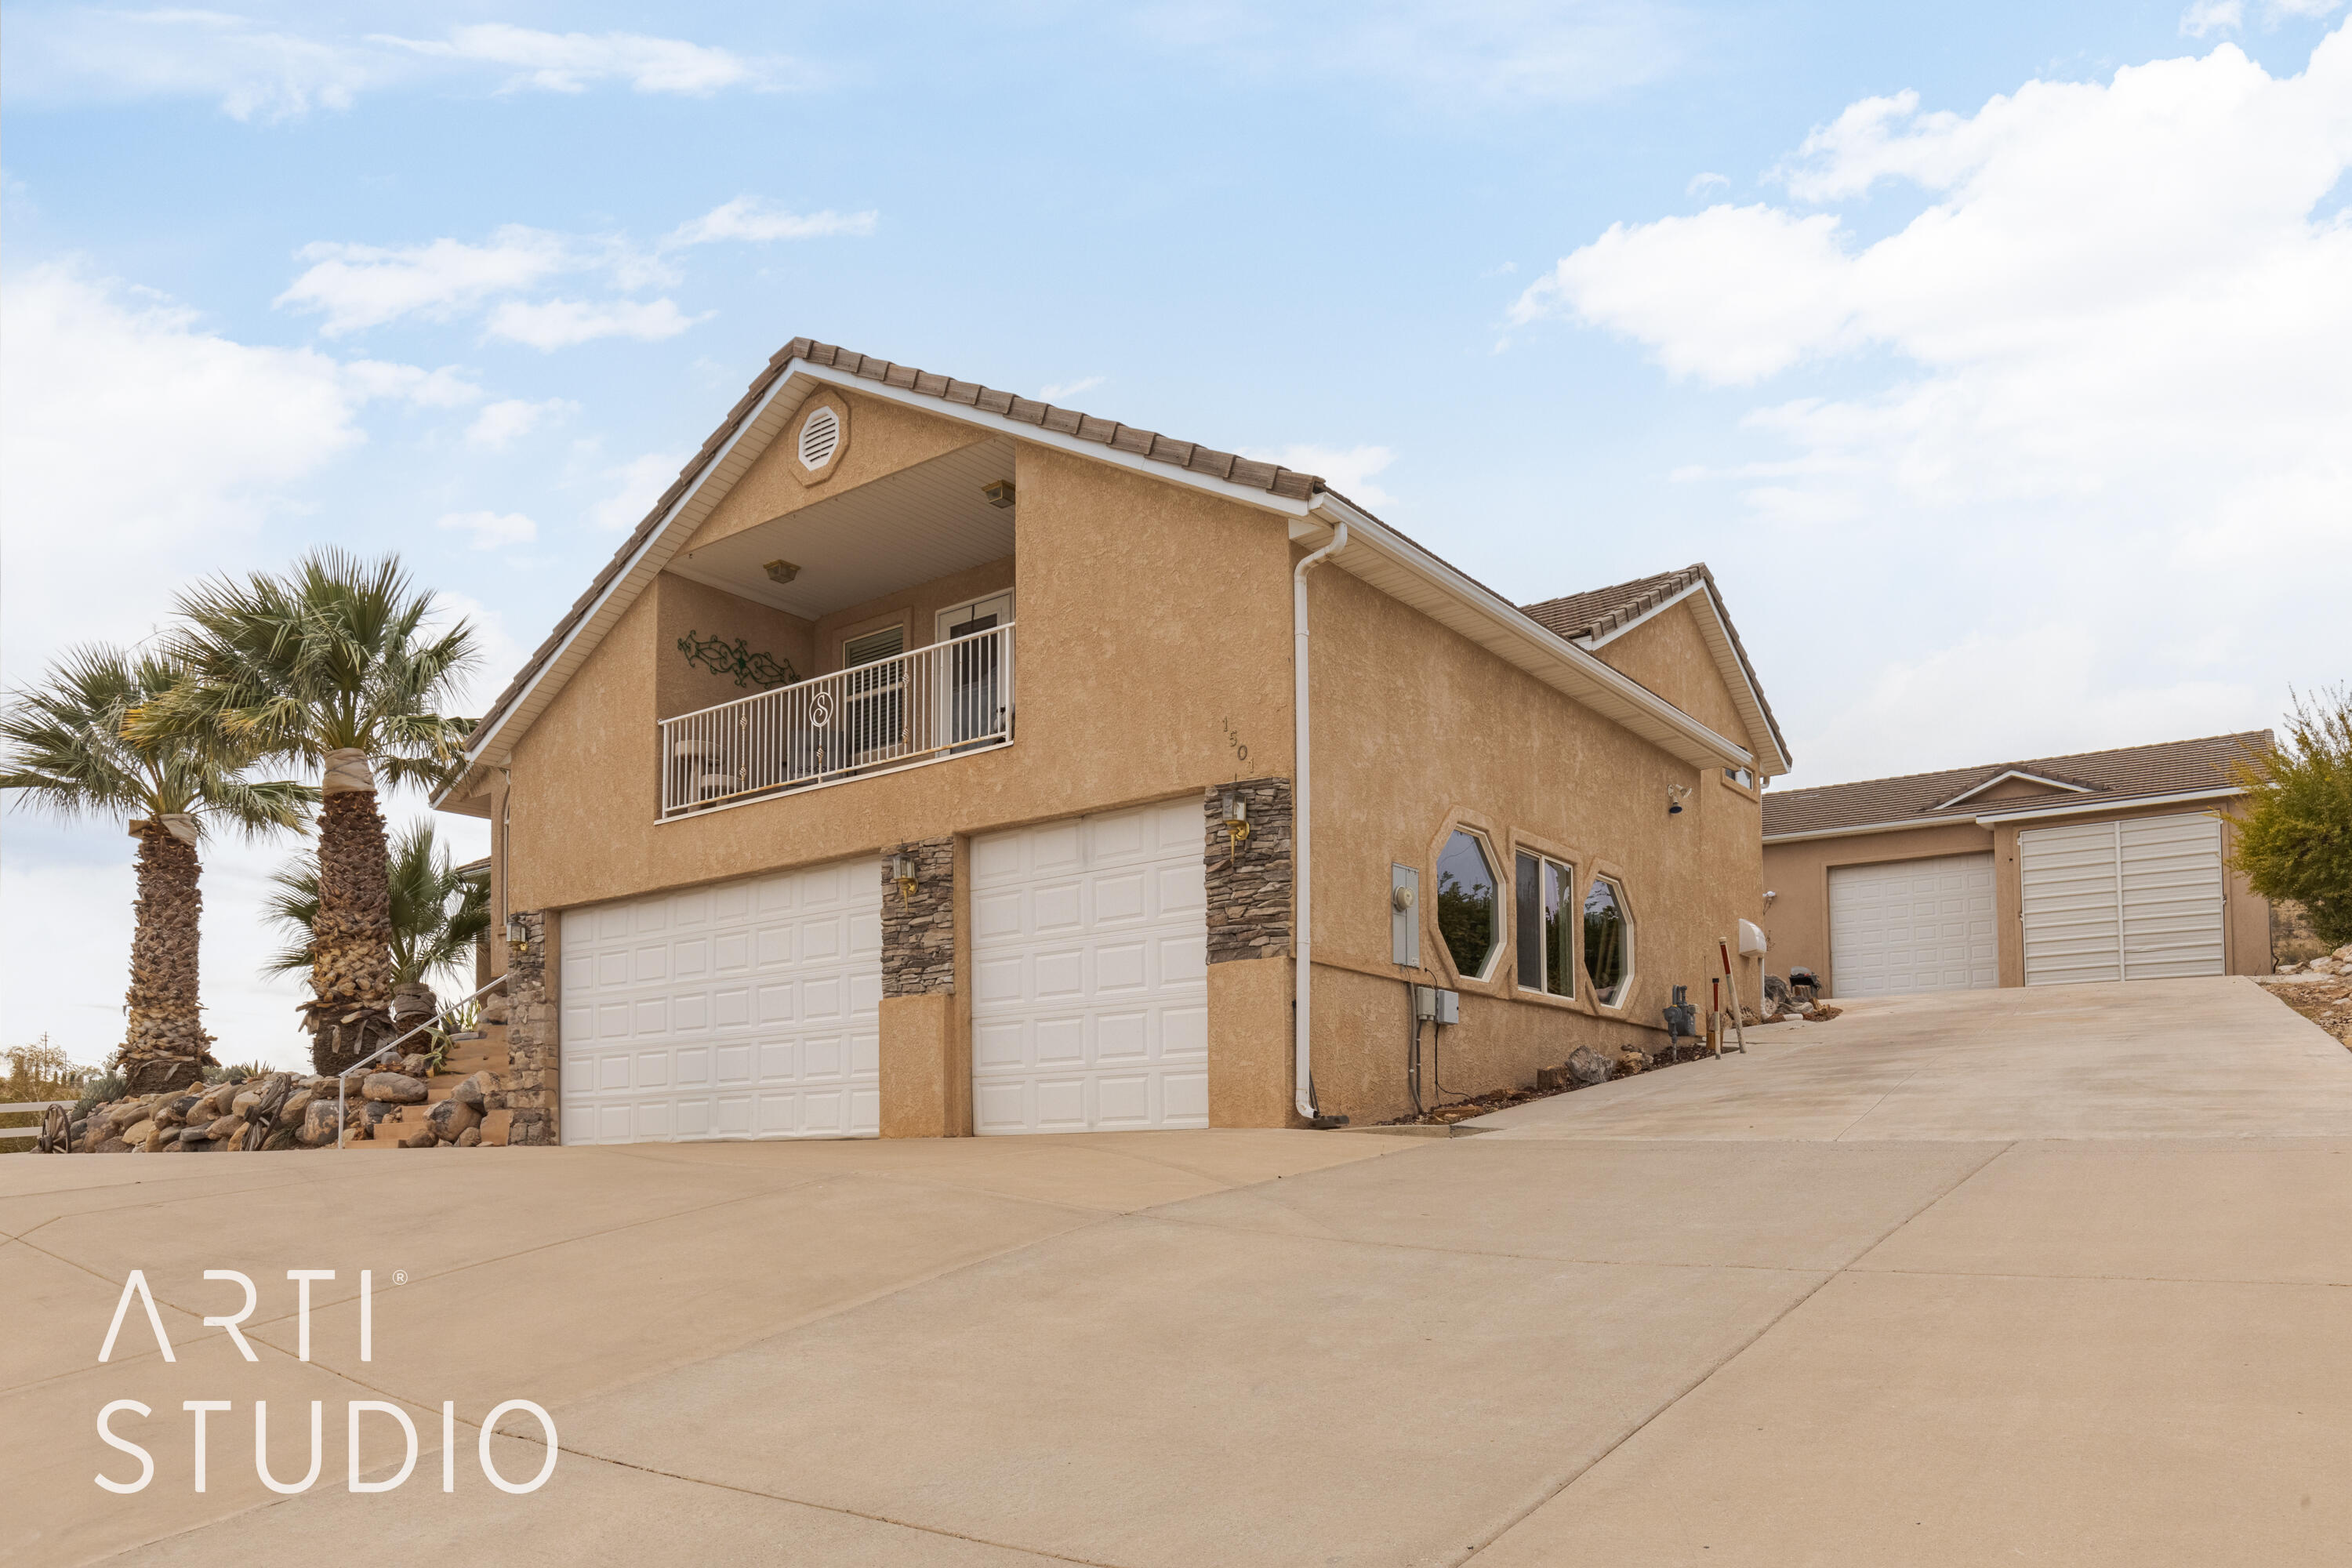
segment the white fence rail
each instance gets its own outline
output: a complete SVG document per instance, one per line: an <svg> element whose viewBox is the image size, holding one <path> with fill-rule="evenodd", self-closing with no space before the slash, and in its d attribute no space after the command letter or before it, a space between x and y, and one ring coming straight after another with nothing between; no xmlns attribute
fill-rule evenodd
<svg viewBox="0 0 2352 1568"><path fill-rule="evenodd" d="M662 818L667 819L719 805L1003 743L1013 733L1013 625L1009 624L661 721Z"/></svg>
<svg viewBox="0 0 2352 1568"><path fill-rule="evenodd" d="M45 1112L53 1106L70 1110L79 1102L73 1100L54 1100L0 1104L0 1114ZM0 1139L34 1138L39 1134L41 1128L37 1123L32 1126L10 1128L0 1128Z"/></svg>

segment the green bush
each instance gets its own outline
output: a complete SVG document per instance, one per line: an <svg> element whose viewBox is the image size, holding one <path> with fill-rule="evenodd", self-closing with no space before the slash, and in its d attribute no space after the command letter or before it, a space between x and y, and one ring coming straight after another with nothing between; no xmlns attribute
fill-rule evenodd
<svg viewBox="0 0 2352 1568"><path fill-rule="evenodd" d="M2231 769L2232 780L2248 792L2246 800L2231 818L2236 828L2230 863L2263 898L2301 903L2316 934L2331 947L2352 942L2352 687L2340 686L2315 698L2298 696L2285 726L2286 741L2264 753L2251 756Z"/></svg>

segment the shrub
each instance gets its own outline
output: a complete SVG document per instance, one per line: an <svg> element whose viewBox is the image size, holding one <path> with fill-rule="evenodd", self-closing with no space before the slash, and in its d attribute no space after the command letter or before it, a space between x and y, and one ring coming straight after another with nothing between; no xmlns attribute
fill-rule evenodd
<svg viewBox="0 0 2352 1568"><path fill-rule="evenodd" d="M2331 947L2352 942L2352 687L2339 686L2316 697L2297 696L2285 726L2287 741L2266 752L2252 755L2232 768L2231 777L2248 795L2232 819L2237 830L2229 864L2246 876L2254 892L2273 900L2301 903L2315 933Z"/></svg>

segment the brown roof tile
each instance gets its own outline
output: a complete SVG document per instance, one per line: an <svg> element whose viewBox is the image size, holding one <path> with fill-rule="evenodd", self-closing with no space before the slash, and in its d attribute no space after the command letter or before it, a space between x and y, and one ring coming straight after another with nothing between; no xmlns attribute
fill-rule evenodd
<svg viewBox="0 0 2352 1568"><path fill-rule="evenodd" d="M1941 804L2004 773L2018 770L2088 786L2091 794L2057 795L2046 804L2125 804L2135 798L2225 787L2229 765L2272 744L2272 732L2266 730L2101 752L2015 761L1811 788L1767 793L1763 800L1763 831L1767 837L1802 833L1832 833L1919 818L1969 819L1984 811L2031 808L2036 802L2007 799L1995 803L1969 799L1947 807Z"/></svg>

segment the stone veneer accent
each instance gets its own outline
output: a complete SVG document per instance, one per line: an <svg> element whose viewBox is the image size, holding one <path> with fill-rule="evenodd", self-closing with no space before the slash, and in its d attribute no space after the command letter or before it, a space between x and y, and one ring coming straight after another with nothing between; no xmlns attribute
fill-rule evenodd
<svg viewBox="0 0 2352 1568"><path fill-rule="evenodd" d="M1291 952L1292 851L1293 819L1290 780L1274 776L1210 787L1204 795L1208 963L1286 956ZM1223 795L1230 789L1245 800L1249 836L1235 850L1223 826Z"/></svg>
<svg viewBox="0 0 2352 1568"><path fill-rule="evenodd" d="M882 933L883 994L886 998L952 994L955 988L955 938L953 896L954 839L942 837L898 845L885 850L879 873L883 879ZM892 859L902 854L914 859L917 883L910 896L903 896L892 875Z"/></svg>
<svg viewBox="0 0 2352 1568"><path fill-rule="evenodd" d="M518 911L511 917L526 925L529 939L522 950L509 949L507 975L509 1074L505 1105L513 1113L509 1142L518 1145L552 1145L560 1141L556 1119L558 1058L558 1014L547 993L544 936L548 922L545 911Z"/></svg>

